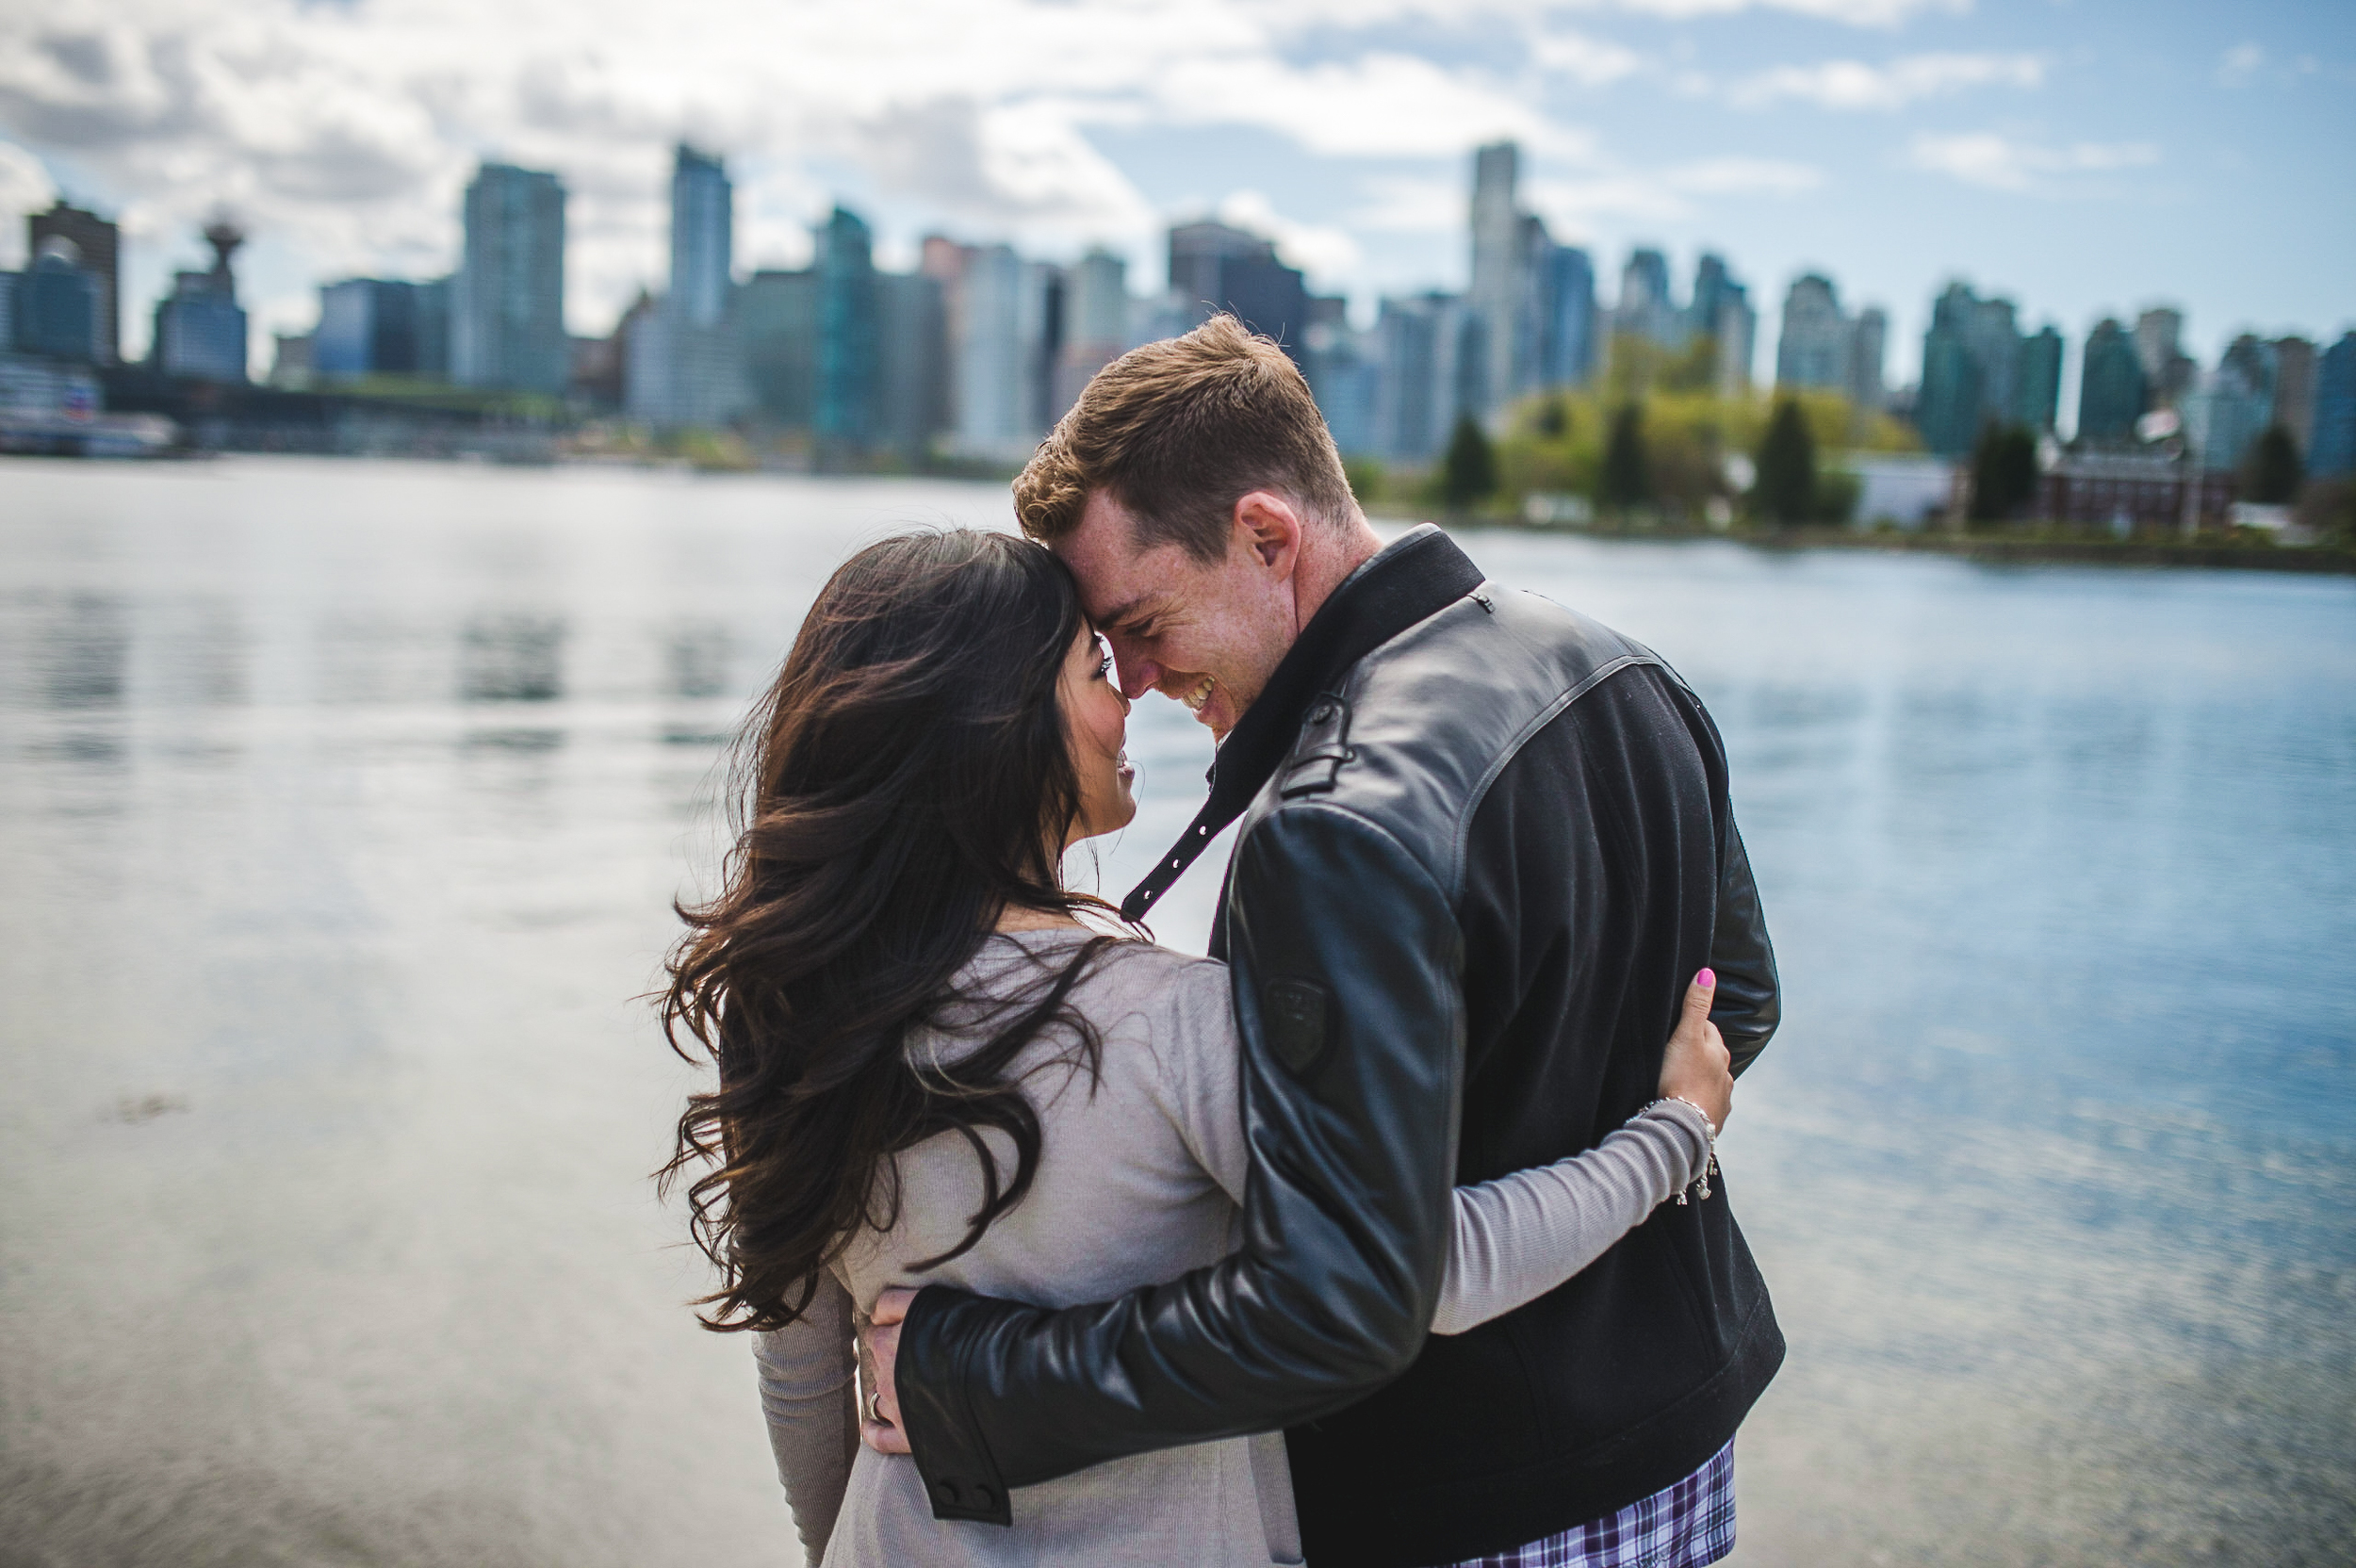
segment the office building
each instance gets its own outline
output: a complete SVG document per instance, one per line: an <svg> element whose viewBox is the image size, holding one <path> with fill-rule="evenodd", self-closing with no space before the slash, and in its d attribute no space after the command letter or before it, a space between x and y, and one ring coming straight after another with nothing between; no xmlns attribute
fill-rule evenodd
<svg viewBox="0 0 2356 1568"><path fill-rule="evenodd" d="M275 389L292 391L310 390L314 380L312 366L314 335L309 333L296 334L273 334L273 354L266 384Z"/></svg>
<svg viewBox="0 0 2356 1568"><path fill-rule="evenodd" d="M753 406L764 419L789 430L809 430L814 417L819 312L817 277L812 270L764 270L754 272L738 292L737 318Z"/></svg>
<svg viewBox="0 0 2356 1568"><path fill-rule="evenodd" d="M1486 325L1460 296L1435 291L1382 301L1375 334L1381 376L1375 412L1374 450L1387 460L1424 465L1439 458L1460 416L1478 414L1480 399L1486 393Z"/></svg>
<svg viewBox="0 0 2356 1568"><path fill-rule="evenodd" d="M1307 380L1337 449L1347 457L1379 452L1378 422L1383 378L1374 335L1355 329L1348 320L1343 299L1313 300L1313 319L1307 338Z"/></svg>
<svg viewBox="0 0 2356 1568"><path fill-rule="evenodd" d="M2333 478L2356 473L2356 331L2345 333L2319 356L2315 386L2312 445L2307 455L2310 474Z"/></svg>
<svg viewBox="0 0 2356 1568"><path fill-rule="evenodd" d="M8 335L14 351L66 364L96 364L100 339L97 326L103 295L97 275L80 264L77 251L69 239L53 237L43 240L25 271L12 277Z"/></svg>
<svg viewBox="0 0 2356 1568"><path fill-rule="evenodd" d="M1234 313L1251 331L1275 340L1299 364L1304 354L1303 337L1310 319L1307 290L1302 273L1280 261L1272 242L1226 224L1205 220L1171 226L1169 232L1169 275L1172 290L1186 299L1196 324L1221 309Z"/></svg>
<svg viewBox="0 0 2356 1568"><path fill-rule="evenodd" d="M1028 453L1041 433L1035 421L1037 403L1030 379L1044 317L1043 302L1026 302L1026 285L1035 287L1039 281L1009 245L956 248L954 281L948 290L952 365L953 442L967 455L1014 461ZM928 252L928 267L948 265L946 253Z"/></svg>
<svg viewBox="0 0 2356 1568"><path fill-rule="evenodd" d="M2135 442L2136 422L2151 405L2142 345L2116 318L2104 318L2090 332L2083 354L2076 441L2081 447L2124 447Z"/></svg>
<svg viewBox="0 0 2356 1568"><path fill-rule="evenodd" d="M401 281L360 278L321 286L319 324L313 335L308 371L322 382L382 374L415 375L421 373L421 345L430 324L420 319L420 285Z"/></svg>
<svg viewBox="0 0 2356 1568"><path fill-rule="evenodd" d="M2174 408L2182 396L2192 388L2199 368L2181 347L2184 315L2171 307L2161 306L2144 310L2136 318L2134 338L2144 381L2148 407L2154 409Z"/></svg>
<svg viewBox="0 0 2356 1568"><path fill-rule="evenodd" d="M874 444L913 460L922 459L947 426L948 350L942 288L939 281L922 273L875 273L875 280L880 353L875 392Z"/></svg>
<svg viewBox="0 0 2356 1568"><path fill-rule="evenodd" d="M1597 355L1597 310L1593 262L1589 253L1579 247L1557 245L1551 250L1546 297L1549 307L1543 359L1542 385L1551 386L1581 385L1592 378Z"/></svg>
<svg viewBox="0 0 2356 1568"><path fill-rule="evenodd" d="M2274 420L2285 429L2303 456L2312 448L2315 413L2317 358L2316 347L2312 341L2293 335L2277 339L2271 344L2275 364Z"/></svg>
<svg viewBox="0 0 2356 1568"><path fill-rule="evenodd" d="M2272 419L2271 370L2262 355L2245 351L2238 355L2230 348L2216 370L2204 374L2179 401L2184 437L2192 455L2202 468L2216 473L2237 468L2250 449Z"/></svg>
<svg viewBox="0 0 2356 1568"><path fill-rule="evenodd" d="M818 316L817 376L811 428L821 442L850 450L865 449L875 436L878 355L878 305L871 231L859 217L838 205L813 235Z"/></svg>
<svg viewBox="0 0 2356 1568"><path fill-rule="evenodd" d="M242 384L248 377L248 327L246 312L237 304L232 259L245 237L234 223L219 219L203 231L216 256L209 271L177 271L172 292L155 306L151 355L154 366L167 376Z"/></svg>
<svg viewBox="0 0 2356 1568"><path fill-rule="evenodd" d="M22 277L21 273L0 270L0 355L13 351L15 337L15 306L18 286Z"/></svg>
<svg viewBox="0 0 2356 1568"><path fill-rule="evenodd" d="M2038 433L2049 434L2056 429L2063 352L2063 342L2056 328L2049 324L2021 341L2014 421Z"/></svg>
<svg viewBox="0 0 2356 1568"><path fill-rule="evenodd" d="M2247 332L2233 338L2220 358L2219 370L2231 376L2235 390L2257 404L2260 431L2274 422L2278 372L2277 358L2273 343Z"/></svg>
<svg viewBox="0 0 2356 1568"><path fill-rule="evenodd" d="M48 211L26 215L26 256L37 259L53 241L62 241L72 248L67 258L90 274L96 287L90 363L114 366L120 359L120 238L117 225L93 212L69 204L60 197Z"/></svg>
<svg viewBox="0 0 2356 1568"><path fill-rule="evenodd" d="M570 345L564 322L566 191L553 173L486 162L467 188L464 203L464 253L451 292L450 355L452 378L462 385L560 394L565 390L570 371Z"/></svg>
<svg viewBox="0 0 2356 1568"><path fill-rule="evenodd" d="M652 307L629 325L620 355L625 407L631 416L661 427L712 428L726 425L747 411L754 400L746 379L746 345L732 318L732 188L721 160L681 142L676 147L672 181L668 287Z"/></svg>
<svg viewBox="0 0 2356 1568"><path fill-rule="evenodd" d="M1922 381L1917 405L1917 425L1930 449L1943 456L1959 456L1972 450L1985 426L2022 421L2021 340L2012 302L1999 298L1981 299L1962 281L1951 284L1934 302L1932 323L1925 335ZM2041 392L2031 406L2041 406Z"/></svg>
<svg viewBox="0 0 2356 1568"><path fill-rule="evenodd" d="M1707 337L1716 345L1712 386L1723 396L1731 396L1749 389L1758 316L1748 301L1747 287L1733 277L1722 257L1707 252L1697 261L1693 290L1688 312L1690 337Z"/></svg>
<svg viewBox="0 0 2356 1568"><path fill-rule="evenodd" d="M1878 410L1888 401L1884 377L1887 318L1878 307L1870 307L1853 318L1841 305L1836 286L1825 276L1811 273L1796 278L1787 290L1777 348L1775 384L1779 387L1816 388L1839 392L1860 409Z"/></svg>
<svg viewBox="0 0 2356 1568"><path fill-rule="evenodd" d="M1101 248L1095 248L1066 271L1062 284L1061 329L1048 424L1053 424L1073 403L1093 375L1129 348L1130 322L1125 260Z"/></svg>
<svg viewBox="0 0 2356 1568"><path fill-rule="evenodd" d="M682 143L677 144L670 195L670 278L666 302L684 326L710 328L720 324L729 309L732 282L733 246L733 190L721 159Z"/></svg>
<svg viewBox="0 0 2356 1568"><path fill-rule="evenodd" d="M451 369L450 346L454 278L446 276L415 285L414 305L416 316L416 373L419 378L438 383L450 382Z"/></svg>
<svg viewBox="0 0 2356 1568"><path fill-rule="evenodd" d="M1474 154L1474 179L1470 208L1470 284L1464 304L1479 320L1487 339L1481 356L1484 384L1476 389L1475 413L1503 410L1516 392L1515 351L1530 290L1529 243L1517 205L1518 145L1506 141L1479 147Z"/></svg>
<svg viewBox="0 0 2356 1568"><path fill-rule="evenodd" d="M1684 347L1688 324L1685 315L1675 304L1664 253L1656 248L1633 249L1622 270L1618 296L1612 314L1612 332L1615 337L1629 337L1673 351Z"/></svg>

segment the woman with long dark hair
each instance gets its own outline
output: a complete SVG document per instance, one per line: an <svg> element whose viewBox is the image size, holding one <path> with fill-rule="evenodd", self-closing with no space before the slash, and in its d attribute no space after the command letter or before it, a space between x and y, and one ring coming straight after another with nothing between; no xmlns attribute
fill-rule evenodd
<svg viewBox="0 0 2356 1568"><path fill-rule="evenodd" d="M1233 1248L1245 1168L1236 1037L1223 965L1155 947L1102 901L1064 886L1060 866L1070 846L1125 826L1135 812L1122 698L1064 566L1041 547L1007 535L955 531L905 534L861 549L828 581L739 745L738 836L717 897L679 912L691 929L673 954L662 1017L674 1047L711 1054L719 1083L690 1100L664 1180L687 1174L693 1233L720 1273L702 1319L712 1329L755 1331L773 1447L810 1563L1228 1564L1299 1561L1281 1434L1141 1454L1022 1492L1011 1530L937 1524L911 1460L859 1447L852 1325L885 1287L938 1282L1052 1306L1104 1298L1214 1262ZM1660 1101L1585 1154L1461 1191L1435 1332L1460 1331L1531 1299L1576 1273L1669 1196L1703 1178L1732 1092L1725 1048L1709 1023L1706 971L1667 1053Z"/></svg>

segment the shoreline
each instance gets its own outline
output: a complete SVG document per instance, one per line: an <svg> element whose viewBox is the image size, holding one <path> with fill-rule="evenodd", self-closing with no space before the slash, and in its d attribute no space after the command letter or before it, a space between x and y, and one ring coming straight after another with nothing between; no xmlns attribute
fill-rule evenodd
<svg viewBox="0 0 2356 1568"><path fill-rule="evenodd" d="M2012 539L1926 531L1916 533L1865 533L1844 529L1817 529L1758 532L1697 529L1605 530L1534 527L1504 519L1435 517L1445 527L1628 543L1726 542L1770 552L1828 550L1948 555L1988 564L2074 564L2119 567L2266 571L2299 575L2356 576L2356 550L2327 546L2297 547L2206 542Z"/></svg>

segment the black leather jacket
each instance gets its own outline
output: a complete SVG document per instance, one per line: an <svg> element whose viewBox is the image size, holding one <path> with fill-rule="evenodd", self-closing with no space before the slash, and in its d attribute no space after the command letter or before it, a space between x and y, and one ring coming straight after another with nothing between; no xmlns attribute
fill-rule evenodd
<svg viewBox="0 0 2356 1568"><path fill-rule="evenodd" d="M902 1333L896 1377L905 1427L940 1518L1008 1523L1009 1491L1129 1453L1285 1427L1306 1549L1313 1562L1427 1564L1509 1547L1610 1511L1691 1473L1726 1441L1781 1361L1782 1340L1726 1197L1661 1210L1560 1290L1460 1337L1429 1338L1455 1186L1589 1148L1650 1099L1686 979L1707 961L1720 977L1714 1015L1742 1070L1764 1045L1778 1018L1775 963L1726 791L1723 748L1698 700L1647 650L1541 597L1491 585L1443 532L1426 527L1386 547L1331 596L1219 751L1209 806L1130 903L1142 911L1228 819L1244 814L1213 946L1233 967L1251 1159L1242 1248L1226 1261L1110 1302L1054 1312L933 1286L919 1294Z"/></svg>

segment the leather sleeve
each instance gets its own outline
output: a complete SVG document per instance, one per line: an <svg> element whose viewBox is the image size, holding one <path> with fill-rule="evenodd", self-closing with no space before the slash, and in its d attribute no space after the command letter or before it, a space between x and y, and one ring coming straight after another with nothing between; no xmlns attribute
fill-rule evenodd
<svg viewBox="0 0 2356 1568"><path fill-rule="evenodd" d="M934 1286L917 1296L901 1335L895 1377L905 1428L938 1518L1010 1523L1007 1491L1132 1453L1298 1425L1350 1404L1406 1370L1419 1350L1438 1299L1451 1216L1464 1040L1461 943L1453 909L1422 863L1379 826L1332 805L1307 801L1283 807L1249 828L1236 855L1226 939L1243 1046L1243 1096L1251 1159L1241 1250L1219 1264L1109 1302L1050 1312Z"/></svg>
<svg viewBox="0 0 2356 1568"><path fill-rule="evenodd" d="M1709 961L1718 979L1710 1016L1719 1028L1732 1058L1732 1072L1738 1077L1763 1050L1780 1021L1779 980L1772 945L1745 847L1729 809L1722 837L1719 890Z"/></svg>

